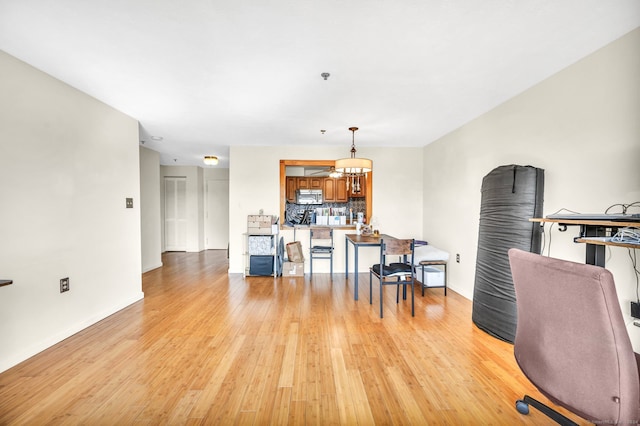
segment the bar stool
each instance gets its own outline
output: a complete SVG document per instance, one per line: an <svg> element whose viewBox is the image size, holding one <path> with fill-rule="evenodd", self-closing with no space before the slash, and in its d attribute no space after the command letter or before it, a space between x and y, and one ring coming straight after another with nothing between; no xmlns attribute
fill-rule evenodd
<svg viewBox="0 0 640 426"><path fill-rule="evenodd" d="M310 275L313 276L313 263L314 259L319 259L330 260L330 273L333 274L333 255L334 249L333 228L327 227L312 227L310 230L310 245L309 243L310 251Z"/></svg>

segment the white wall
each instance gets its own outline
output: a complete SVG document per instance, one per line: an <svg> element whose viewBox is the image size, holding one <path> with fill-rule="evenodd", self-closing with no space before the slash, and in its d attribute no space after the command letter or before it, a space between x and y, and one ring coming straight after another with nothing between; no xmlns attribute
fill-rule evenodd
<svg viewBox="0 0 640 426"><path fill-rule="evenodd" d="M0 288L0 372L142 298L141 271L139 150L137 121L0 51L0 214L0 277L14 280L14 284ZM59 293L59 279L70 277L70 292ZM125 209L126 197L134 198L134 209Z"/></svg>
<svg viewBox="0 0 640 426"><path fill-rule="evenodd" d="M345 156L346 147L311 147L289 146L270 147L250 146L235 146L230 149L231 166L229 175L230 183L230 273L241 273L243 269L243 234L246 230L246 219L248 214L257 214L262 208L265 214L279 215L280 208L279 163L281 159L316 160L338 159ZM358 148L358 155L373 160L373 214L378 220L380 231L401 238L420 238L422 234L423 179L422 174L422 148ZM334 255L334 272L344 272L344 230L336 233L336 251ZM374 250L368 251L363 249L359 269L365 272L380 254ZM328 261L314 264L314 271L328 272ZM301 241L305 254L308 247L308 234L302 236L298 233L295 239ZM293 231L286 230L282 232L286 243L293 241Z"/></svg>
<svg viewBox="0 0 640 426"><path fill-rule="evenodd" d="M160 156L158 152L140 146L140 199L142 258L142 272L146 272L162 266L162 261L161 257L162 249L161 195L160 162Z"/></svg>
<svg viewBox="0 0 640 426"><path fill-rule="evenodd" d="M219 168L215 167L207 167L203 169L203 176L204 180L216 180L229 181L229 168Z"/></svg>
<svg viewBox="0 0 640 426"><path fill-rule="evenodd" d="M473 296L482 178L497 166L509 164L531 165L545 169L545 187L544 214L549 214L563 208L585 213L603 213L606 208L615 203L632 203L640 199L640 60L640 28L571 66L434 143L424 148L424 227L426 239L453 254L461 253L461 263L450 262L450 287L469 298ZM623 312L629 313L629 301L636 298L636 281L626 248L610 248L606 266L614 273ZM551 235L550 255L555 257L584 262L585 246L571 242L577 234L577 227L561 234L555 226L547 236L547 243ZM630 332L634 341L640 343L639 329L631 326Z"/></svg>
<svg viewBox="0 0 640 426"><path fill-rule="evenodd" d="M205 204L204 211L205 215L204 222L205 236L214 233L222 238L224 235L224 240L228 243L229 226L228 213L228 204L229 168L220 168L213 166L215 167L207 167L203 168L203 178L205 185L204 194L205 192ZM227 206L227 217L224 223L216 223L215 214L207 210L210 202L207 198L208 191L206 184L215 183L226 186L228 190L223 194L216 194L217 197L225 197L223 201L221 199L221 206L223 205ZM211 240L208 244L205 237L205 248L212 247ZM216 247L214 248L218 249L221 247Z"/></svg>

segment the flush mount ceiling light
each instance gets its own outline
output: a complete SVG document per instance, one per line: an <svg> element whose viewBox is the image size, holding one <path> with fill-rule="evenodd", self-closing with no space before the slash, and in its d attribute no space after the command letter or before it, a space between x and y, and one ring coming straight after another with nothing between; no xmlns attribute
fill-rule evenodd
<svg viewBox="0 0 640 426"><path fill-rule="evenodd" d="M211 166L219 164L218 163L218 158L215 156L205 156L204 159L204 164L207 165Z"/></svg>
<svg viewBox="0 0 640 426"><path fill-rule="evenodd" d="M352 139L351 154L350 158L339 159L335 161L335 170L338 172L348 176L362 176L366 173L372 171L372 160L364 158L360 158L356 157L355 138L355 132L359 129L356 127L350 127L349 130L352 131Z"/></svg>

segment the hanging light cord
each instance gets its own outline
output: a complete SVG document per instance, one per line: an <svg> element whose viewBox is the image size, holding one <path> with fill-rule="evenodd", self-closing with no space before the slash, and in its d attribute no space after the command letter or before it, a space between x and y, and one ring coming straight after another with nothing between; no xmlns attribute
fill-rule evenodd
<svg viewBox="0 0 640 426"><path fill-rule="evenodd" d="M348 129L352 131L352 146L350 151L351 153L351 158L355 158L356 153L355 142L355 131L358 130L358 127L351 127Z"/></svg>

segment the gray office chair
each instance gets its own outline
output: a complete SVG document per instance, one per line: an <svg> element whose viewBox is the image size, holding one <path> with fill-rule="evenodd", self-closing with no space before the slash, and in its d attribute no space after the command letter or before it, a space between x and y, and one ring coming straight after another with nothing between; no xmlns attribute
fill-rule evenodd
<svg viewBox="0 0 640 426"><path fill-rule="evenodd" d="M381 239L380 243L380 263L373 265L370 269L370 304L372 304L372 288L373 276L379 279L380 291L380 318L383 318L383 289L384 285L396 285L396 303L399 303L399 287L403 286L403 299L406 300L406 287L411 286L411 308L412 316L415 316L414 299L414 291L415 275L413 266L414 260L414 250L415 244L413 239ZM390 262L397 255L399 262Z"/></svg>
<svg viewBox="0 0 640 426"><path fill-rule="evenodd" d="M637 424L640 412L640 380L638 370L638 355L634 353L621 312L612 274L605 268L545 257L516 249L509 249L509 257L515 290L518 322L514 344L514 355L519 366L528 379L552 402L595 424ZM524 399L516 401L516 409L527 415L531 404L561 425L576 425L572 420L525 394Z"/></svg>
<svg viewBox="0 0 640 426"><path fill-rule="evenodd" d="M328 259L330 262L330 274L333 275L333 255L334 249L333 228L325 227L312 227L310 230L310 245L309 243L310 251L310 276L313 277L313 261L319 259Z"/></svg>

